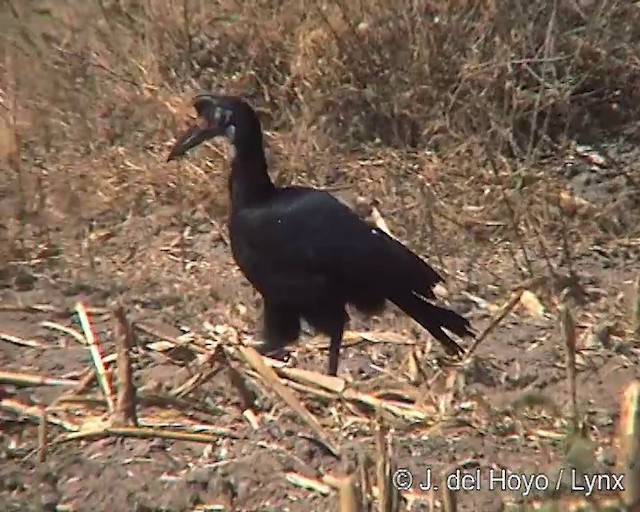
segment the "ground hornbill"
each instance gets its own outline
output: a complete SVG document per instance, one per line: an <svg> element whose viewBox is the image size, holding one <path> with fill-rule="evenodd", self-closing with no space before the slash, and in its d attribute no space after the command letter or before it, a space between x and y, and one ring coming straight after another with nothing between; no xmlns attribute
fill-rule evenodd
<svg viewBox="0 0 640 512"><path fill-rule="evenodd" d="M460 354L463 350L442 328L462 338L474 336L468 321L454 311L430 303L436 299L432 289L443 280L438 273L403 245L382 231L368 224L349 208L327 192L305 187L276 187L268 175L260 120L251 106L239 97L207 94L199 94L193 103L198 116L197 122L178 138L167 159L177 158L204 141L219 136L226 136L233 148L229 186L231 206L229 229L232 253L235 261L247 279L263 297L264 341L259 349L262 355L278 350L299 340L302 318L316 330L330 337L328 373L336 376L343 333L348 317L345 307L348 303L364 314L370 315L382 312L388 299L420 324L440 342L449 354Z"/></svg>

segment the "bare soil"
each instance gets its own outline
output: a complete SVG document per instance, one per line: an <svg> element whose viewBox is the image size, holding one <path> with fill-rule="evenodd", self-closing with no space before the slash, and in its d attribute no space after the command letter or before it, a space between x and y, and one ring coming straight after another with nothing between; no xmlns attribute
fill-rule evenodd
<svg viewBox="0 0 640 512"><path fill-rule="evenodd" d="M353 413L339 404L299 394L342 451L338 460L310 438L308 429L275 395L256 390L259 425L255 430L242 414L242 400L227 371L222 371L184 398L192 405L173 409L147 401L138 406L141 419L164 416L169 424L182 417L221 429L217 443L203 444L183 441L111 438L50 444L46 463L37 462L37 425L19 414L1 411L0 501L2 510L146 510L187 511L200 506L233 502L234 510L337 510L337 493L326 495L296 486L284 478L291 471L311 478L350 471L361 453L373 453L373 431L356 423L339 429L334 411L344 420ZM194 370L180 361L144 347L162 337L174 339L186 329L203 332L205 322L232 327L242 334L253 335L259 327L258 299L232 262L224 235L224 214L212 218L198 209L186 213L178 207L157 205L146 214L102 218L92 234L95 246L80 250L79 236L68 222L53 226L52 244L62 249L56 254L7 266L1 293L0 333L39 342L40 348L29 348L0 340L1 369L57 378L76 378L90 367L88 350L68 336L41 324L49 320L79 329L72 309L77 300L93 307L107 306L119 297L137 331L136 382L148 394L163 395L186 381ZM459 511L500 510L504 499L518 502L523 491L505 492L489 489L489 470L504 468L527 475L547 473L553 486L560 469L580 465L581 456L567 431L568 392L562 342L552 299L547 299L548 317L533 317L520 307L510 314L479 347L473 364L460 374L445 414L430 422L411 424L391 418L397 467L409 469L418 480L431 467L435 476L463 462L467 471L481 468L481 489L459 493ZM573 302L579 334L578 395L585 434L595 443L586 450L591 471L615 471L614 435L620 389L639 375L638 348L627 334L640 258L640 238L606 235L573 249L572 264L577 280ZM493 312L469 298L469 294L499 306L510 296L505 290L521 281L505 248L496 245L473 270L472 283L460 284L467 255L444 252L451 305L469 316L479 333L488 326ZM363 343L344 349L340 375L374 391L385 372L393 372L397 384L437 396L439 391L406 380L409 347L384 343ZM355 316L350 327L355 331L395 332L417 342L425 377L432 378L439 366L437 343L428 351L428 336L391 308L385 315L366 321ZM0 398L30 404L51 404L64 389L49 386L22 388L3 383ZM302 342L289 357L293 366L324 372L327 353ZM113 324L108 314L94 314L91 318L105 354L113 352ZM75 411L77 421L107 413L96 384L88 394L96 400ZM590 329L604 321L611 325L610 335L589 344ZM388 213L383 200L381 210L391 230L402 224L404 211ZM606 196L601 190L590 199L603 208L619 196ZM623 212L639 225L639 211L628 205ZM425 502L415 504L413 510L428 510L429 493L424 493ZM624 170L637 178L639 173L628 158ZM52 306L51 312L28 310L36 304ZM375 193L362 184L357 191L364 196ZM63 431L53 426L48 431L52 440ZM372 410L359 415L372 418ZM550 165L547 174L558 172Z"/></svg>
<svg viewBox="0 0 640 512"><path fill-rule="evenodd" d="M571 469L600 474L617 470L616 428L621 390L639 376L638 313L633 317L640 260L640 157L637 147L640 110L640 10L636 1L600 0L562 2L341 0L321 2L126 0L92 2L25 0L0 2L0 430L0 510L147 511L338 511L338 492L318 483L323 477L350 474L376 461L375 430L389 428L394 463L416 477L401 510L441 510L442 492L425 492L416 486L431 468L435 484L461 464L466 472L480 471L479 489L458 492L458 511L490 511L551 495L581 495L571 484ZM205 144L185 160L166 164L166 152L176 132L190 120L192 94L202 89L246 96L261 114L274 181L327 187L368 212L375 206L394 234L446 275L446 303L469 317L478 334L490 330L466 365L445 360L438 343L394 309L369 320L354 316L339 372L352 395L386 401L382 411L334 394L321 396L282 376L282 381L318 420L340 457L331 455L308 425L238 357L238 340L253 341L260 326L260 301L231 260L225 224L228 208L225 149L216 143ZM124 307L137 341L131 349L140 423L156 430L148 437L88 436L110 418L106 397L92 376L96 373L74 307L79 301L91 309L90 318L104 358L113 358L116 338L111 309L117 300ZM565 342L558 326L561 303L570 308L577 331L577 421L572 421ZM327 340L311 340L311 333L288 355L287 366L325 373ZM499 491L489 487L489 471L504 469L527 476L549 474L549 489ZM525 281L529 298L491 329L496 315ZM201 440L167 439L157 432L188 429ZM57 385L25 385L25 377L58 379ZM46 408L48 429L39 431L40 408ZM38 449L43 432L48 440L45 461ZM218 343L229 360L214 359Z"/></svg>

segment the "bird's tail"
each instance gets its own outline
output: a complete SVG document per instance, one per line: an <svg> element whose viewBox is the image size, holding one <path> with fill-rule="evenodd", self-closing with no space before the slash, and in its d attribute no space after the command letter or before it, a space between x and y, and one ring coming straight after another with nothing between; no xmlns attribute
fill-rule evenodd
<svg viewBox="0 0 640 512"><path fill-rule="evenodd" d="M423 327L435 338L441 343L446 352L452 355L460 354L464 350L442 329L444 328L456 335L462 338L467 337L474 337L469 321L457 313L449 309L432 304L412 293L407 293L391 297L390 300L405 313L410 316Z"/></svg>

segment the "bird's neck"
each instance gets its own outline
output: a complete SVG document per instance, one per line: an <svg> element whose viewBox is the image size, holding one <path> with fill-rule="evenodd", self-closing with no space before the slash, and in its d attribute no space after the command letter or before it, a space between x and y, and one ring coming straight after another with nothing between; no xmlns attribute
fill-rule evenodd
<svg viewBox="0 0 640 512"><path fill-rule="evenodd" d="M261 144L257 144L249 146L236 145L231 163L231 173L229 179L229 190L232 209L236 210L240 208L259 204L269 199L275 190L275 186L269 177L265 154Z"/></svg>

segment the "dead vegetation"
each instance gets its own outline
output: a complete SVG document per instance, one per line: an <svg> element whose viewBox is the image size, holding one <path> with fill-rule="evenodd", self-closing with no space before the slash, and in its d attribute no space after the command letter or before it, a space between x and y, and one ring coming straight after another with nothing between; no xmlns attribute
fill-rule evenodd
<svg viewBox="0 0 640 512"><path fill-rule="evenodd" d="M640 9L636 3L618 0L357 2L250 2L186 0L6 1L0 5L0 159L0 282L3 286L0 332L0 400L3 422L40 425L24 454L7 426L1 455L8 460L36 457L46 466L67 447L110 437L167 438L214 446L219 461L238 460L259 447L301 459L285 432L264 434L282 419L323 448L311 475L293 470L277 473L279 488L244 502L223 488L208 489L223 510L260 510L309 509L300 503L315 495L317 509L364 510L478 510L489 505L463 504L468 494L405 491L402 500L389 482L396 468L418 470L429 462L414 459L425 438L473 437L461 424L485 439L473 455L442 455L442 475L455 466L476 467L486 439L509 439L539 453L526 468L548 471L551 463L591 472L603 449L616 447L614 431L594 423L609 395L583 396L591 375L603 375L600 390L610 390L611 367L627 376L614 392L622 391L637 374L640 309L638 267L640 248L640 175L635 164L640 92ZM324 345L300 345L296 369L261 360L245 343L255 332L255 296L243 284L229 258L225 228L227 200L223 147L210 145L191 161L165 165L166 150L176 130L191 114L189 97L200 88L242 93L261 109L275 179L340 189L368 199L373 219L428 258L448 276L447 300L462 304L488 338L460 366L434 362L417 330L388 314L369 330L355 329L350 340L367 370L353 366L343 378L333 379L299 368ZM619 464L637 457L637 393L631 387L622 410ZM494 359L501 368L500 386L516 391L504 409L474 387L478 369ZM79 343L93 364L48 368L47 360ZM145 505L140 510L216 510L204 498L188 504ZM637 467L627 463L629 482L622 499L637 500ZM528 363L549 381L536 387L524 383ZM585 500L556 492L546 510ZM106 508L105 502L84 502L77 493L67 509ZM33 385L68 389L62 394L30 396ZM113 326L94 333L92 315L108 316ZM157 382L153 367L168 364L171 383ZM531 510L547 495L512 504L513 510ZM526 354L550 346L548 366ZM569 386L553 387L558 365ZM26 335L17 326L34 325L40 334ZM359 457L351 457L353 442L363 446ZM331 466L338 455L347 468ZM509 350L513 336L524 344ZM8 490L20 497L22 483ZM182 466L202 466L200 458Z"/></svg>

